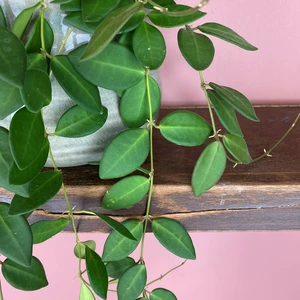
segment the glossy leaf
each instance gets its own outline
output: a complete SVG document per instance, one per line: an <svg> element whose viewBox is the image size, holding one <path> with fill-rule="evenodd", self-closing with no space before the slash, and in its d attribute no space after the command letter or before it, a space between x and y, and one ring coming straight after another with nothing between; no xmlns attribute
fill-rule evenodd
<svg viewBox="0 0 300 300"><path fill-rule="evenodd" d="M58 218L60 219L52 220L42 220L31 224L31 229L33 236L33 244L38 244L43 242L49 239L63 230L70 222L70 220L65 218Z"/></svg>
<svg viewBox="0 0 300 300"><path fill-rule="evenodd" d="M18 195L15 195L12 200L9 212L10 215L20 215L34 210L45 204L49 200L53 198L57 193L61 187L62 183L62 176L61 172L57 171L48 171L41 173L31 181L31 189L29 198L25 198Z"/></svg>
<svg viewBox="0 0 300 300"><path fill-rule="evenodd" d="M25 291L34 291L42 288L48 285L48 283L43 265L36 257L32 257L31 266L23 266L9 259L5 260L2 266L2 272L4 277L9 284L15 288Z"/></svg>
<svg viewBox="0 0 300 300"><path fill-rule="evenodd" d="M169 141L176 144L184 146L195 146L203 144L208 138L212 133L212 128L203 118L196 114L185 110L173 112L164 117L161 121L159 127L161 134Z"/></svg>
<svg viewBox="0 0 300 300"><path fill-rule="evenodd" d="M99 22L84 22L82 15L82 12L78 11L76 11L69 13L64 19L64 23L70 26L72 26L78 29L88 33L94 33L99 24Z"/></svg>
<svg viewBox="0 0 300 300"><path fill-rule="evenodd" d="M128 6L122 7L115 10L106 17L100 24L91 38L89 43L84 52L80 58L81 61L93 58L94 57L101 53L112 40L122 27L123 27L133 14L140 10L144 6L139 1Z"/></svg>
<svg viewBox="0 0 300 300"><path fill-rule="evenodd" d="M136 264L134 260L130 257L127 257L123 259L118 261L108 262L106 265L107 272L109 277L116 279L122 278L121 277L125 271Z"/></svg>
<svg viewBox="0 0 300 300"><path fill-rule="evenodd" d="M145 176L136 175L134 176L130 176L122 179L116 183L107 191L102 200L101 206L106 209L114 210L116 209L120 209L132 206L140 201L145 197L148 192L150 185L149 178L143 177Z"/></svg>
<svg viewBox="0 0 300 300"><path fill-rule="evenodd" d="M147 279L147 274L145 265L138 264L140 265L135 265L126 270L122 276L119 280L117 288L118 300L122 300L135 299L140 295L145 287Z"/></svg>
<svg viewBox="0 0 300 300"><path fill-rule="evenodd" d="M15 19L12 26L12 32L20 39L21 39L31 19L33 14L36 9L40 4L40 1L33 6L27 8L21 11L21 12Z"/></svg>
<svg viewBox="0 0 300 300"><path fill-rule="evenodd" d="M34 162L39 154L44 143L44 136L45 132L44 125L42 117L41 112L37 113L33 113L29 112L25 107L16 112L11 121L10 126L9 140L12 154L17 165L20 170L25 169Z"/></svg>
<svg viewBox="0 0 300 300"><path fill-rule="evenodd" d="M145 18L145 12L144 10L140 10L133 15L131 17L119 31L118 34L124 34L128 32L130 32L137 28L143 21Z"/></svg>
<svg viewBox="0 0 300 300"><path fill-rule="evenodd" d="M21 170L18 168L15 162L11 165L11 167L9 171L9 180L10 184L12 184L19 185L24 184L30 181L35 177L36 177L45 165L46 161L48 157L49 149L49 142L47 138L44 138L44 142L40 152L32 164L25 168L26 169Z"/></svg>
<svg viewBox="0 0 300 300"><path fill-rule="evenodd" d="M214 58L215 50L212 42L207 36L193 32L194 31L184 29L180 29L178 33L178 43L181 53L190 66L196 70L201 71L207 69L211 64Z"/></svg>
<svg viewBox="0 0 300 300"><path fill-rule="evenodd" d="M1 231L0 240L0 253L15 262L24 266L30 266L31 262L32 254L32 234L28 223L24 216L12 216L8 215L9 208L9 204L0 202L0 233Z"/></svg>
<svg viewBox="0 0 300 300"><path fill-rule="evenodd" d="M156 288L158 289L154 289L150 294L150 300L177 300L176 296L170 291L166 289L162 288Z"/></svg>
<svg viewBox="0 0 300 300"><path fill-rule="evenodd" d="M229 152L237 161L241 163L246 164L251 163L252 159L249 153L247 145L244 139L240 137L238 137L229 133L228 133L223 137L223 142L225 147Z"/></svg>
<svg viewBox="0 0 300 300"><path fill-rule="evenodd" d="M102 107L99 92L97 87L82 77L76 70L71 63L66 55L57 55L51 59L51 68L55 77L61 86L71 99L77 104L84 109L89 111L93 113L99 113L102 111Z"/></svg>
<svg viewBox="0 0 300 300"><path fill-rule="evenodd" d="M48 71L48 67L46 58L41 54L39 53L28 53L27 56L27 68L30 69L36 69L41 70L47 73Z"/></svg>
<svg viewBox="0 0 300 300"><path fill-rule="evenodd" d="M202 153L197 161L193 171L192 178L192 186L195 196L199 196L206 191L215 185L219 180L224 172L226 164L226 153L222 143L218 141L214 141L206 147Z"/></svg>
<svg viewBox="0 0 300 300"><path fill-rule="evenodd" d="M88 286L84 283L82 282L80 290L79 300L95 300L95 298L92 292Z"/></svg>
<svg viewBox="0 0 300 300"><path fill-rule="evenodd" d="M149 105L147 89L147 79L145 76L141 81L132 87L128 89L123 93L120 105L120 113L122 118L126 125L130 128L136 128L140 127L146 123L149 118ZM152 110L153 115L156 113L160 106L161 94L159 86L153 78L149 77L149 86Z"/></svg>
<svg viewBox="0 0 300 300"><path fill-rule="evenodd" d="M214 89L214 90L220 97L234 108L241 114L247 118L253 121L259 121L259 120L256 115L253 107L250 101L241 93L229 87L217 85L217 84L211 82L210 84L209 82L210 87Z"/></svg>
<svg viewBox="0 0 300 300"><path fill-rule="evenodd" d="M102 109L102 113L98 114L94 114L87 111L76 105L66 111L59 120L56 127L55 132L56 135L65 137L76 138L86 136L91 134L95 132L101 128L105 123L107 119L108 111L104 106Z"/></svg>
<svg viewBox="0 0 300 300"><path fill-rule="evenodd" d="M242 37L231 29L221 24L210 22L211 23L206 23L202 25L198 26L198 29L204 33L217 37L235 45L249 51L254 51L258 50L257 48L249 43Z"/></svg>
<svg viewBox="0 0 300 300"><path fill-rule="evenodd" d="M19 88L23 87L25 79L27 66L27 57L26 52L24 46L17 36L16 36L10 31L7 28L0 26L0 38L1 42L0 47L0 79L1 79Z"/></svg>
<svg viewBox="0 0 300 300"><path fill-rule="evenodd" d="M92 250L95 251L96 247L96 242L93 240L88 240L76 244L76 246L74 248L74 255L78 258L85 259L85 248L88 247Z"/></svg>
<svg viewBox="0 0 300 300"><path fill-rule="evenodd" d="M180 257L193 260L197 258L196 257L194 246L192 241L188 233L180 223L174 220L166 218L157 218L152 221L151 226L152 224L152 230L154 235L158 240L167 250Z"/></svg>
<svg viewBox="0 0 300 300"><path fill-rule="evenodd" d="M231 105L230 105L219 96L215 91L211 90L207 90L207 91L209 98L213 105L215 111L220 121L225 128L227 130L231 133L237 136L242 137L243 137L243 134L241 130L234 110Z"/></svg>
<svg viewBox="0 0 300 300"><path fill-rule="evenodd" d="M60 8L63 11L80 11L81 9L81 0L69 0L68 2L64 1L64 3L61 3Z"/></svg>
<svg viewBox="0 0 300 300"><path fill-rule="evenodd" d="M125 258L129 255L135 250L139 243L141 239L143 232L143 224L140 220L128 219L122 223L131 233L135 237L136 241L127 238L122 235L115 230L110 233L106 241L104 246L102 258L104 262L114 261L118 261Z"/></svg>
<svg viewBox="0 0 300 300"><path fill-rule="evenodd" d="M6 19L2 8L0 4L0 26L7 27Z"/></svg>
<svg viewBox="0 0 300 300"><path fill-rule="evenodd" d="M112 90L124 90L138 83L144 76L144 69L131 51L127 48L118 43L111 43L98 55L86 61L79 62L79 58L83 52L86 46L82 45L69 53L69 59L77 71L85 78L94 84L101 87Z"/></svg>
<svg viewBox="0 0 300 300"><path fill-rule="evenodd" d="M129 129L122 132L117 135L108 145L104 150L100 164L99 174L101 179L110 179L125 176L131 173L137 169L144 162L147 157L149 153L149 134L147 129L140 129Z"/></svg>
<svg viewBox="0 0 300 300"><path fill-rule="evenodd" d="M108 278L106 268L100 256L95 252L88 247L85 248L86 263L86 267L89 280L90 284L93 289L94 292L103 299L106 299L107 295L108 285Z"/></svg>
<svg viewBox="0 0 300 300"><path fill-rule="evenodd" d="M139 61L143 64L145 68L152 70L158 69L162 64L165 58L166 54L166 46L164 38L161 32L155 27L143 21L135 31L133 37L133 49L136 56Z"/></svg>

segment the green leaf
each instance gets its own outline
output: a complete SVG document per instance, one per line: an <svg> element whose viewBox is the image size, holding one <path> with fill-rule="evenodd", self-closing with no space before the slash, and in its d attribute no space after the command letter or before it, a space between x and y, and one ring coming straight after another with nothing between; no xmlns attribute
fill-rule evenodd
<svg viewBox="0 0 300 300"><path fill-rule="evenodd" d="M27 73L25 80L24 88L21 91L21 95L24 103L26 107L30 112L35 113L39 112L43 107L49 105L51 101L52 97L52 89L50 79L47 73L43 71L36 69L29 69Z"/></svg>
<svg viewBox="0 0 300 300"><path fill-rule="evenodd" d="M150 300L177 300L176 296L170 291L166 289L162 288L156 288L158 289L154 289L150 294Z"/></svg>
<svg viewBox="0 0 300 300"><path fill-rule="evenodd" d="M27 8L21 11L21 12L15 19L12 26L12 32L20 39L21 39L31 19L33 14L37 7L41 5L40 1L33 6Z"/></svg>
<svg viewBox="0 0 300 300"><path fill-rule="evenodd" d="M135 265L126 270L122 276L119 280L117 288L118 300L122 300L135 299L139 296L145 287L147 279L147 274L145 265L138 264L140 265Z"/></svg>
<svg viewBox="0 0 300 300"><path fill-rule="evenodd" d="M139 129L129 129L122 132L117 135L108 145L105 149L100 163L99 174L101 179L109 179L121 177L125 176L131 173L137 169L144 162L147 157L149 153L149 134L147 129L137 128Z"/></svg>
<svg viewBox="0 0 300 300"><path fill-rule="evenodd" d="M178 43L181 53L190 66L196 70L199 71L205 70L209 67L213 60L215 52L214 46L212 42L209 38L204 35L196 33L190 30L180 29L178 33Z"/></svg>
<svg viewBox="0 0 300 300"><path fill-rule="evenodd" d="M145 12L144 10L140 10L134 14L125 24L119 31L118 34L122 34L133 31L135 29L142 23L145 18Z"/></svg>
<svg viewBox="0 0 300 300"><path fill-rule="evenodd" d="M10 259L16 262L25 266L30 266L32 259L32 234L28 223L24 216L12 216L8 215L9 208L9 204L1 202L0 203L0 253Z"/></svg>
<svg viewBox="0 0 300 300"><path fill-rule="evenodd" d="M50 3L55 4L62 4L71 2L73 0L53 0L51 1L50 2Z"/></svg>
<svg viewBox="0 0 300 300"><path fill-rule="evenodd" d="M79 300L95 300L95 298L92 292L88 286L84 283L82 282L80 290Z"/></svg>
<svg viewBox="0 0 300 300"><path fill-rule="evenodd" d="M106 268L100 256L95 252L88 247L85 248L86 258L86 267L89 280L90 284L93 289L95 293L103 299L106 299L107 295L108 285L108 277L107 273Z"/></svg>
<svg viewBox="0 0 300 300"><path fill-rule="evenodd" d="M2 8L0 4L0 26L7 27L6 19Z"/></svg>
<svg viewBox="0 0 300 300"><path fill-rule="evenodd" d="M126 90L122 96L120 107L120 112L121 116L125 123L129 128L136 128L140 127L145 124L150 117L148 96L147 89L147 79L145 76L139 83L130 88ZM161 94L159 86L153 78L149 77L149 88L151 101L152 111L153 116L156 113L160 106Z"/></svg>
<svg viewBox="0 0 300 300"><path fill-rule="evenodd" d="M161 134L169 141L176 144L184 146L195 146L200 145L207 141L208 137L212 134L212 128L203 118L196 114L185 110L173 112L164 117L161 121L159 127Z"/></svg>
<svg viewBox="0 0 300 300"><path fill-rule="evenodd" d="M63 230L70 222L70 220L65 218L58 218L60 219L52 220L42 220L35 223L31 224L31 229L33 236L33 244L38 244L43 242L49 239Z"/></svg>
<svg viewBox="0 0 300 300"><path fill-rule="evenodd" d="M137 247L142 237L143 231L143 224L140 220L128 219L122 223L131 233L135 237L136 241L127 238L122 235L115 230L110 233L104 245L103 253L102 257L103 261L109 262L110 261L118 261L125 258L133 252Z"/></svg>
<svg viewBox="0 0 300 300"><path fill-rule="evenodd" d="M43 120L41 112L37 113L33 113L29 112L25 107L16 112L11 121L10 126L9 140L12 154L17 165L19 169L25 169L34 162L39 154L44 143L44 136L45 132Z"/></svg>
<svg viewBox="0 0 300 300"><path fill-rule="evenodd" d="M23 87L25 79L27 66L27 57L26 52L24 46L20 40L10 31L6 28L0 26L0 38L1 42L0 47L0 79L1 79L19 88Z"/></svg>
<svg viewBox="0 0 300 300"><path fill-rule="evenodd" d="M157 218L152 221L151 226L152 224L152 230L154 235L157 239L167 250L180 257L193 260L197 258L196 257L194 246L192 241L188 233L182 225L178 222L174 220L166 218Z"/></svg>
<svg viewBox="0 0 300 300"><path fill-rule="evenodd" d="M116 279L122 278L121 277L126 270L135 265L135 261L131 257L127 257L121 260L112 262L108 262L106 265L107 272L109 277Z"/></svg>
<svg viewBox="0 0 300 300"><path fill-rule="evenodd" d="M148 16L152 23L153 23L158 26L163 27L169 28L174 27L185 25L193 22L201 18L206 15L206 13L199 11L194 12L186 15L184 16L170 16L163 13L157 10L154 10L148 14ZM164 6L168 9L169 12L183 12L189 10L191 7L185 5L175 4L170 4L172 5L168 5Z"/></svg>
<svg viewBox="0 0 300 300"><path fill-rule="evenodd" d="M51 58L51 68L55 77L61 86L71 99L82 108L87 110L93 113L101 113L102 109L101 101L99 92L97 87L88 81L79 74L73 66L66 55L58 55Z"/></svg>
<svg viewBox="0 0 300 300"><path fill-rule="evenodd" d="M74 138L86 136L91 134L95 132L101 128L106 122L108 113L107 109L104 106L101 114L94 114L83 109L76 105L66 111L59 120L56 127L55 132L56 135L65 137Z"/></svg>
<svg viewBox="0 0 300 300"><path fill-rule="evenodd" d="M168 5L175 4L176 4L174 0L156 0L155 3L159 5L164 7ZM145 6L146 8L153 9L153 6L151 4L147 3Z"/></svg>
<svg viewBox="0 0 300 300"><path fill-rule="evenodd" d="M36 158L34 162L23 170L20 170L17 166L15 162L12 164L9 173L9 180L10 184L12 184L19 185L24 184L30 181L37 176L44 166L48 157L49 149L50 146L47 138L44 138L44 143L39 154Z"/></svg>
<svg viewBox="0 0 300 300"><path fill-rule="evenodd" d="M254 51L258 50L257 48L246 41L246 40L231 29L223 25L217 23L209 22L211 23L206 23L197 27L198 29L204 33L217 37L235 45L249 51Z"/></svg>
<svg viewBox="0 0 300 300"><path fill-rule="evenodd" d="M129 32L122 34L119 39L118 42L118 43L126 47L132 51L133 51L132 46L132 41L134 32Z"/></svg>
<svg viewBox="0 0 300 300"><path fill-rule="evenodd" d="M94 33L99 24L99 22L84 22L83 18L82 17L82 12L80 11L76 11L69 13L64 19L64 23L70 26L72 26L78 29L88 33Z"/></svg>
<svg viewBox="0 0 300 300"><path fill-rule="evenodd" d="M15 195L12 200L9 212L10 215L20 215L29 212L38 208L46 203L55 196L61 187L62 183L62 173L58 171L48 171L41 173L31 181L31 189L29 198L25 198L18 195Z"/></svg>
<svg viewBox="0 0 300 300"><path fill-rule="evenodd" d="M112 210L120 209L132 206L142 200L148 192L150 186L150 182L148 178L138 175L130 176L122 179L116 183L107 191L102 200L101 207Z"/></svg>
<svg viewBox="0 0 300 300"><path fill-rule="evenodd" d="M112 90L124 90L138 83L144 76L145 70L131 51L126 47L118 43L111 43L98 55L86 61L79 62L79 58L87 45L82 45L69 53L69 59L77 71L85 78L94 84L101 87Z"/></svg>
<svg viewBox="0 0 300 300"><path fill-rule="evenodd" d="M224 172L226 165L226 153L222 143L218 141L214 141L206 147L202 153L197 161L193 171L192 178L192 186L195 197L200 195L215 185L219 180Z"/></svg>
<svg viewBox="0 0 300 300"><path fill-rule="evenodd" d="M70 0L68 1L63 1L63 3L61 3L60 8L63 11L80 11L81 9L81 0Z"/></svg>
<svg viewBox="0 0 300 300"><path fill-rule="evenodd" d="M34 291L42 288L48 285L48 283L44 269L42 264L36 257L32 257L31 266L24 266L20 265L13 261L9 259L5 260L2 266L2 272L4 277L10 285L17 289L28 291Z"/></svg>
<svg viewBox="0 0 300 300"><path fill-rule="evenodd" d="M207 91L209 98L213 105L215 111L220 121L225 128L227 130L231 133L237 136L242 137L243 137L243 134L241 130L234 110L231 105L230 105L225 101L213 90L207 90Z"/></svg>
<svg viewBox="0 0 300 300"><path fill-rule="evenodd" d="M164 38L162 34L158 29L151 25L143 21L135 31L133 37L133 49L136 56L139 61L143 64L145 68L152 70L158 69L162 64L165 58L166 54L166 46Z"/></svg>
<svg viewBox="0 0 300 300"><path fill-rule="evenodd" d="M77 258L84 259L86 258L85 253L85 248L88 247L92 250L95 251L96 247L96 242L93 240L88 240L86 241L75 244L77 245L74 248L74 254Z"/></svg>
<svg viewBox="0 0 300 300"><path fill-rule="evenodd" d="M238 137L229 133L228 133L224 136L223 141L224 145L231 155L241 163L246 164L251 163L252 159L249 153L247 145L244 139L240 137Z"/></svg>
<svg viewBox="0 0 300 300"><path fill-rule="evenodd" d="M28 53L27 56L27 68L30 69L36 69L41 70L47 73L48 71L48 67L46 58L42 54L38 53Z"/></svg>
<svg viewBox="0 0 300 300"><path fill-rule="evenodd" d="M115 10L106 17L100 24L93 35L87 47L84 52L80 58L81 61L93 58L94 57L101 53L112 40L119 31L126 23L130 18L130 17L142 8L144 4L137 2L131 5L119 8Z"/></svg>
<svg viewBox="0 0 300 300"><path fill-rule="evenodd" d="M241 93L229 87L217 85L217 84L210 82L209 84L220 97L234 108L241 114L250 120L255 121L259 121L259 120L256 115L253 107L250 101Z"/></svg>

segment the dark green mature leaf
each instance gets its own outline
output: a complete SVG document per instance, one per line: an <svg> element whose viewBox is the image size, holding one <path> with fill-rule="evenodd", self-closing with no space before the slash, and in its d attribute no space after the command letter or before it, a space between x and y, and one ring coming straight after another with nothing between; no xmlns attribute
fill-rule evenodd
<svg viewBox="0 0 300 300"><path fill-rule="evenodd" d="M47 171L40 174L31 181L31 189L29 198L25 198L18 195L15 195L12 200L9 212L10 215L20 215L34 210L45 204L49 200L53 198L57 193L61 187L62 183L62 173L58 171Z"/></svg>
<svg viewBox="0 0 300 300"><path fill-rule="evenodd" d="M218 141L214 141L206 147L202 153L197 161L193 171L192 178L192 186L195 196L199 196L206 191L212 187L217 183L224 172L226 164L226 153L222 143Z"/></svg>
<svg viewBox="0 0 300 300"><path fill-rule="evenodd" d="M170 291L166 289L162 288L156 288L158 289L154 289L150 294L150 300L177 300L176 296Z"/></svg>
<svg viewBox="0 0 300 300"><path fill-rule="evenodd" d="M76 246L74 248L74 254L77 258L84 259L85 259L85 248L88 247L92 250L95 251L96 247L96 242L93 240L88 240L76 244Z"/></svg>
<svg viewBox="0 0 300 300"><path fill-rule="evenodd" d="M27 57L26 52L24 46L20 40L10 31L7 28L0 26L0 38L1 42L0 47L0 79L1 79L19 88L23 87L25 79L27 66Z"/></svg>
<svg viewBox="0 0 300 300"><path fill-rule="evenodd" d="M2 266L2 272L4 277L10 285L17 289L28 291L32 291L40 289L48 285L48 283L43 265L36 257L32 257L31 266L23 266L9 259L5 260Z"/></svg>
<svg viewBox="0 0 300 300"><path fill-rule="evenodd" d="M143 21L135 31L133 37L133 49L136 56L139 61L143 64L145 68L152 70L158 69L162 64L165 58L166 54L166 46L164 38L162 34L158 29L151 25Z"/></svg>
<svg viewBox="0 0 300 300"><path fill-rule="evenodd" d="M36 9L40 4L40 1L33 6L27 8L21 11L21 12L15 19L12 26L12 32L20 39L21 39L31 19L33 14Z"/></svg>
<svg viewBox="0 0 300 300"><path fill-rule="evenodd" d="M125 271L136 264L134 260L130 257L127 257L123 259L118 261L108 262L106 265L107 272L109 277L116 279L122 278L121 277Z"/></svg>
<svg viewBox="0 0 300 300"><path fill-rule="evenodd" d="M176 144L184 146L195 146L203 144L208 138L212 133L212 128L203 118L196 114L188 111L183 110L173 112L164 117L161 121L159 127L161 134L169 141Z"/></svg>
<svg viewBox="0 0 300 300"><path fill-rule="evenodd" d="M135 250L139 243L141 239L143 232L143 224L140 220L128 219L122 223L131 233L135 237L136 241L128 239L116 231L115 230L110 233L105 243L102 256L103 261L107 262L112 261L118 261L125 258L129 255Z"/></svg>
<svg viewBox="0 0 300 300"><path fill-rule="evenodd" d="M87 111L76 105L72 107L64 113L58 122L55 130L55 134L59 136L74 138L86 136L91 134L95 132L101 128L105 123L107 119L108 112L106 108L102 106L102 113L98 114L94 114Z"/></svg>
<svg viewBox="0 0 300 300"><path fill-rule="evenodd" d="M61 3L60 8L62 11L80 11L81 9L81 0L69 0L70 1L63 1L65 2Z"/></svg>
<svg viewBox="0 0 300 300"><path fill-rule="evenodd" d="M254 51L258 50L257 48L246 41L246 40L231 29L221 24L210 22L211 23L206 23L197 27L198 29L204 33L217 37L235 45L249 51Z"/></svg>
<svg viewBox="0 0 300 300"><path fill-rule="evenodd" d="M122 132L117 135L108 145L105 149L100 163L99 174L101 179L110 179L125 176L131 173L137 169L144 162L147 157L149 153L149 134L147 129L137 128L139 129L129 129Z"/></svg>
<svg viewBox="0 0 300 300"><path fill-rule="evenodd" d="M44 166L48 157L49 149L50 146L47 138L44 138L44 143L42 147L40 152L36 158L33 163L26 168L22 170L20 170L17 166L15 162L11 165L11 167L9 171L9 180L10 184L12 184L19 185L24 184L30 181L35 177L37 176Z"/></svg>
<svg viewBox="0 0 300 300"><path fill-rule="evenodd" d="M10 259L16 262L25 266L30 266L31 262L32 254L32 234L28 223L24 216L12 216L8 215L9 208L9 204L0 202L0 253Z"/></svg>
<svg viewBox="0 0 300 300"><path fill-rule="evenodd" d="M9 140L12 153L14 159L19 169L25 169L34 162L39 154L44 143L44 138L45 132L43 120L41 112L37 113L33 113L29 112L25 107L16 112L11 121L10 126Z"/></svg>
<svg viewBox="0 0 300 300"><path fill-rule="evenodd" d="M82 45L69 53L69 59L77 71L85 78L94 84L101 87L112 90L124 90L138 83L144 76L145 71L143 67L139 62L131 51L126 47L118 43L110 43L101 53L93 58L79 63L79 58L87 45Z"/></svg>
<svg viewBox="0 0 300 300"><path fill-rule="evenodd" d="M129 32L122 34L119 39L118 42L119 43L124 46L133 51L132 46L132 41L134 32Z"/></svg>
<svg viewBox="0 0 300 300"><path fill-rule="evenodd" d="M82 282L80 290L79 300L95 300L95 298L92 292L88 286L83 282Z"/></svg>
<svg viewBox="0 0 300 300"><path fill-rule="evenodd" d="M250 120L255 121L259 121L259 120L256 115L253 107L250 101L241 93L229 87L223 86L218 85L215 83L210 82L209 84L220 97L234 108L241 114Z"/></svg>
<svg viewBox="0 0 300 300"><path fill-rule="evenodd" d="M166 218L157 218L152 221L151 226L152 224L152 230L154 235L158 240L167 250L180 257L193 260L197 258L196 257L194 246L192 241L188 233L180 223L174 220Z"/></svg>
<svg viewBox="0 0 300 300"><path fill-rule="evenodd" d="M42 220L35 223L31 224L31 229L33 236L33 244L38 244L43 242L49 239L63 230L70 222L70 220L65 218L58 218L60 219L52 220Z"/></svg>
<svg viewBox="0 0 300 300"><path fill-rule="evenodd" d="M77 104L84 109L89 111L93 113L101 113L102 107L99 93L98 88L80 75L73 66L66 55L59 55L51 58L51 68L55 77L61 86L71 99Z"/></svg>
<svg viewBox="0 0 300 300"><path fill-rule="evenodd" d="M141 11L136 12L125 24L119 31L118 34L124 34L128 32L130 32L137 28L143 21L145 18L145 11L143 10L139 10Z"/></svg>
<svg viewBox="0 0 300 300"><path fill-rule="evenodd" d="M99 22L84 22L81 11L76 11L69 13L64 19L64 23L70 26L72 26L78 29L88 33L94 33L99 24Z"/></svg>
<svg viewBox="0 0 300 300"><path fill-rule="evenodd" d="M140 265L135 265L126 270L122 276L119 280L117 288L118 299L121 300L136 299L141 293L145 287L147 279L147 274L145 265L142 265L138 264Z"/></svg>
<svg viewBox="0 0 300 300"><path fill-rule="evenodd" d="M164 7L168 5L175 4L177 3L173 0L156 0L155 3L159 5ZM148 3L144 6L147 8L154 9L152 5Z"/></svg>
<svg viewBox="0 0 300 300"><path fill-rule="evenodd" d="M0 4L0 26L7 27L6 19L2 8Z"/></svg>
<svg viewBox="0 0 300 300"><path fill-rule="evenodd" d="M143 177L145 176L136 175L134 176L130 176L122 179L116 183L107 191L102 200L102 204L101 205L103 208L112 210L124 208L129 207L137 203L143 199L148 192L150 185L149 178Z"/></svg>
<svg viewBox="0 0 300 300"><path fill-rule="evenodd" d="M147 89L147 79L145 76L139 83L128 89L124 93L121 100L120 107L120 112L121 116L125 123L129 128L137 128L145 124L150 117L148 96ZM149 86L151 102L153 116L156 113L160 106L161 94L159 86L153 78L149 77Z"/></svg>
<svg viewBox="0 0 300 300"><path fill-rule="evenodd" d="M90 284L93 289L95 293L103 299L106 299L107 295L108 285L108 277L107 273L106 268L100 256L95 252L88 247L85 248L86 263L86 267L89 280Z"/></svg>
<svg viewBox="0 0 300 300"><path fill-rule="evenodd" d="M225 147L233 157L237 159L240 163L246 164L251 163L252 159L249 153L247 145L244 139L240 137L238 137L229 133L228 133L223 137L223 142Z"/></svg>
<svg viewBox="0 0 300 300"><path fill-rule="evenodd" d="M48 67L46 58L40 53L28 53L27 56L27 68L30 69L36 69L41 70L47 73L48 71Z"/></svg>
<svg viewBox="0 0 300 300"><path fill-rule="evenodd" d="M181 53L190 66L196 70L201 71L207 69L213 61L215 50L212 42L207 36L193 32L194 31L184 29L180 29L178 33L178 43Z"/></svg>
<svg viewBox="0 0 300 300"><path fill-rule="evenodd" d="M115 10L104 19L100 24L93 35L89 43L84 52L80 58L81 61L93 58L94 57L101 53L112 40L119 31L126 23L130 18L133 15L143 7L143 4L140 2L136 2L131 5L119 8Z"/></svg>

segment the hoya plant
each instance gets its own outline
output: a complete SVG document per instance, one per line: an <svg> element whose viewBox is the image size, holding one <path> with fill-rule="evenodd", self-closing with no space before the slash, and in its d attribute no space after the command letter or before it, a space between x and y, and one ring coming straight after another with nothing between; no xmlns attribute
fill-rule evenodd
<svg viewBox="0 0 300 300"><path fill-rule="evenodd" d="M26 291L41 289L48 285L47 276L41 261L32 255L33 245L44 242L71 224L75 235L74 254L78 259L79 269L77 276L81 284L79 300L91 300L98 296L102 299L110 299L110 293L117 293L119 299L177 300L173 292L162 287L153 289L151 285L182 265L187 260L196 260L196 252L188 232L178 221L168 218L151 216L151 205L155 174L153 131L158 130L163 137L172 143L185 147L204 146L191 175L191 187L195 195L195 200L218 182L224 171L227 161L235 164L248 164L270 154L277 144L257 159L250 157L236 113L254 122L259 121L249 100L240 92L219 82L206 82L203 73L213 62L215 50L211 37L219 38L246 51L256 51L257 48L231 29L219 23L205 22L206 13L201 10L208 1L204 0L195 7L190 7L171 0L142 1L122 0L93 1L89 0L56 0L49 2L42 0L24 8L12 21L6 18L7 13L5 3L0 9L0 119L12 118L8 127L0 127L0 186L14 194L10 203L0 202L0 261L3 277L13 287ZM110 112L102 103L100 88L115 91L120 98L119 111L126 128L112 139L94 164L99 168L99 183L103 180L118 179L102 197L98 205L107 210L107 214L101 214L91 211L79 211L72 207L64 181L64 171L57 166L52 150L55 145L48 140L53 136L64 138L80 138L94 133L104 125ZM166 44L160 28L178 28L178 46L184 59L199 75L199 81L206 99L210 117L209 121L188 110L179 110L171 113L158 122L154 117L160 106L161 94L159 86L151 74L163 64L166 54ZM150 282L147 278L147 265L144 260L145 240L148 227L164 248L183 259L183 263L163 274L159 269L157 279ZM74 214L86 214L102 220L112 229L104 245L96 245L94 240L80 241L75 222ZM51 103L53 82L57 82L73 103L60 117L53 132L48 132L44 122L44 109ZM29 224L28 218L32 212L50 201L62 189L68 213L55 220L44 220ZM59 49L53 49L54 35L51 19L46 19L45 12L53 6L60 7L64 21L69 27ZM109 216L109 211L129 208L146 198L145 213L138 218L119 222ZM68 51L64 47L73 30L90 34L90 40ZM43 170L48 157L51 161L53 170ZM130 256L135 250L139 251L139 259L135 260ZM216 118L222 125L222 135L216 125ZM151 163L149 169L144 166L146 159ZM2 292L0 283L0 299L5 298Z"/></svg>

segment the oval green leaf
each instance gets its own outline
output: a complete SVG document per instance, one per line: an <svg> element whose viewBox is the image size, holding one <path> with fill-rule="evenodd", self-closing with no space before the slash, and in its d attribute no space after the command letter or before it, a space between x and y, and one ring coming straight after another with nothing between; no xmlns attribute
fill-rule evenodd
<svg viewBox="0 0 300 300"><path fill-rule="evenodd" d="M88 240L76 244L76 246L74 248L74 254L77 258L84 259L85 259L85 248L88 247L94 251L95 251L96 247L96 242L93 240Z"/></svg>
<svg viewBox="0 0 300 300"><path fill-rule="evenodd" d="M150 294L150 300L177 300L176 296L170 291L166 289L162 288L156 288L158 289L154 289Z"/></svg>
<svg viewBox="0 0 300 300"><path fill-rule="evenodd" d="M196 255L193 243L188 233L182 225L178 222L174 220L166 218L158 218L153 220L151 224L152 226L152 230L154 235L157 239L167 250L180 257L193 260L196 259Z"/></svg>
<svg viewBox="0 0 300 300"><path fill-rule="evenodd" d="M125 24L119 31L118 34L124 34L132 31L138 27L143 21L145 18L145 12L144 10L140 10L134 14Z"/></svg>
<svg viewBox="0 0 300 300"><path fill-rule="evenodd" d="M72 26L82 31L89 33L94 33L99 24L99 22L84 22L83 18L82 17L82 12L78 11L76 11L69 13L64 19L64 23L70 26Z"/></svg>
<svg viewBox="0 0 300 300"><path fill-rule="evenodd" d="M197 161L193 171L192 178L192 186L195 197L200 195L215 185L219 180L224 172L226 165L226 153L222 143L218 141L214 141L206 147L202 153Z"/></svg>
<svg viewBox="0 0 300 300"><path fill-rule="evenodd" d="M0 26L7 27L6 19L2 8L0 4Z"/></svg>
<svg viewBox="0 0 300 300"><path fill-rule="evenodd" d="M71 0L67 1L59 1L56 3L60 3L60 9L63 11L69 11L67 12L74 11L80 11L81 9L81 0Z"/></svg>
<svg viewBox="0 0 300 300"><path fill-rule="evenodd" d="M46 58L42 54L38 53L28 53L27 56L27 68L30 69L37 69L43 71L47 73L48 71L48 66Z"/></svg>
<svg viewBox="0 0 300 300"><path fill-rule="evenodd" d="M79 300L95 300L95 298L92 292L88 286L84 283L82 282L80 290Z"/></svg>
<svg viewBox="0 0 300 300"><path fill-rule="evenodd" d="M135 265L135 261L131 257L127 257L119 261L109 262L106 265L107 272L109 277L116 279L119 279L123 275L126 270Z"/></svg>
<svg viewBox="0 0 300 300"><path fill-rule="evenodd" d="M145 265L142 265L138 264L140 265L135 265L126 270L123 275L119 280L117 288L118 300L122 300L135 299L140 295L145 287L147 279L147 274Z"/></svg>

